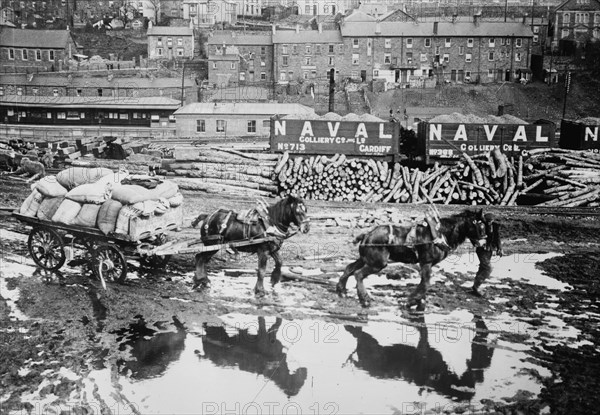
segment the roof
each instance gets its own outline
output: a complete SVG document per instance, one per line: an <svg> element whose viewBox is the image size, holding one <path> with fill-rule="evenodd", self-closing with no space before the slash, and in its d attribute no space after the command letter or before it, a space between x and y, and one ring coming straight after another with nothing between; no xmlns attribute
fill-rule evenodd
<svg viewBox="0 0 600 415"><path fill-rule="evenodd" d="M71 36L71 32L67 30L43 30L21 29L13 28L5 26L0 26L0 46L35 48L43 48L64 49L66 46Z"/></svg>
<svg viewBox="0 0 600 415"><path fill-rule="evenodd" d="M552 10L555 12L564 8L571 2L571 0L567 0L562 2ZM577 9L578 11L583 10L593 10L593 8L591 8L586 5L578 5ZM600 6L600 2L599 0L595 0L595 1L599 7ZM565 9L568 10L572 10L570 9Z"/></svg>
<svg viewBox="0 0 600 415"><path fill-rule="evenodd" d="M176 115L190 115L209 114L238 115L259 115L270 116L278 114L297 114L316 115L312 108L296 103L250 103L236 102L228 103L193 103L183 106L174 113Z"/></svg>
<svg viewBox="0 0 600 415"><path fill-rule="evenodd" d="M70 87L75 88L80 87L113 88L181 88L181 78L141 78L133 77L129 78L115 77L110 81L105 77L72 77L70 81L66 76L52 75L46 76L36 75L30 80L32 74L0 74L0 85L12 85L58 87ZM195 81L186 77L184 80L184 86L191 86L195 85Z"/></svg>
<svg viewBox="0 0 600 415"><path fill-rule="evenodd" d="M239 59L239 55L237 54L226 54L224 55L210 55L208 59L210 60L208 61L238 61Z"/></svg>
<svg viewBox="0 0 600 415"><path fill-rule="evenodd" d="M224 43L228 45L257 45L264 46L272 44L272 37L271 33L267 34L254 35L226 33L224 34L216 34L209 37L206 43L209 45L219 45Z"/></svg>
<svg viewBox="0 0 600 415"><path fill-rule="evenodd" d="M343 43L342 35L339 30L324 30L320 32L317 30L309 30L307 31L302 31L298 32L294 31L277 31L273 36L273 43L284 43L288 44L301 43Z"/></svg>
<svg viewBox="0 0 600 415"><path fill-rule="evenodd" d="M454 23L446 22L439 22L436 36L441 37L530 37L534 36L529 25L519 23L481 22L477 24L470 22L458 22ZM398 36L429 37L434 36L433 29L435 25L431 22L417 24L410 22L389 22L383 21L379 23L380 27L380 34L375 34L377 22L345 22L341 28L341 32L344 37L371 37L376 36L387 37Z"/></svg>
<svg viewBox="0 0 600 415"><path fill-rule="evenodd" d="M149 36L193 36L193 29L188 27L168 26L153 26L147 29L147 34Z"/></svg>
<svg viewBox="0 0 600 415"><path fill-rule="evenodd" d="M375 22L376 18L360 10L356 9L354 9L349 15L344 18L344 21L351 22Z"/></svg>
<svg viewBox="0 0 600 415"><path fill-rule="evenodd" d="M140 109L177 109L180 105L180 101L165 97L78 97L68 96L58 97L22 95L6 95L0 97L0 105L17 105L27 107L46 107L51 106L58 109L80 108L83 106L91 108Z"/></svg>

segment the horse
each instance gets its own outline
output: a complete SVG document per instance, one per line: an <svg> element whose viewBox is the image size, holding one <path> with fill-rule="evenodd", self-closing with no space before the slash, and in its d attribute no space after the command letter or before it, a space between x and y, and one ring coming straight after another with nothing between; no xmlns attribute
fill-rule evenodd
<svg viewBox="0 0 600 415"><path fill-rule="evenodd" d="M265 292L263 281L269 255L274 259L275 267L271 275L271 285L276 285L281 277L282 260L279 251L285 239L293 234L289 233L290 225L295 224L303 234L309 232L310 226L306 207L303 201L295 196L290 195L273 204L262 209L254 209L253 221L246 220L239 214L230 210L220 209L210 215L201 214L192 222L192 226L196 227L201 223L201 233L204 244L209 245L273 236L274 240L235 248L243 252L257 253L258 263L257 280L254 291L257 296L263 296ZM207 288L210 282L207 276L206 264L217 251L198 253L195 258L196 266L194 280L194 288Z"/></svg>
<svg viewBox="0 0 600 415"><path fill-rule="evenodd" d="M420 265L421 282L409 297L407 306L422 305L430 282L432 267L443 260L468 238L476 248L485 245L487 238L485 221L482 210L474 211L466 210L461 213L440 219L441 228L438 232L444 236L450 249L445 250L434 244L430 229L426 226L419 224L415 227L394 225L381 225L355 238L354 243L360 243L359 250L360 257L346 267L336 286L336 291L341 297L347 293L346 284L349 277L354 274L357 284L357 291L359 300L364 307L368 307L371 300L362 282L369 274L375 274L385 268L390 261Z"/></svg>

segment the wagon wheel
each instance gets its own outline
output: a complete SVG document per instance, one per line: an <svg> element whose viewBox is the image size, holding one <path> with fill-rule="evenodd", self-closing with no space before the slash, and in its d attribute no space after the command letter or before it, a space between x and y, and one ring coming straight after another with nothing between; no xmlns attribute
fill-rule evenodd
<svg viewBox="0 0 600 415"><path fill-rule="evenodd" d="M94 248L94 264L93 269L96 276L102 281L115 281L119 283L123 283L127 276L127 263L124 255L118 247L110 244L103 243L98 245Z"/></svg>
<svg viewBox="0 0 600 415"><path fill-rule="evenodd" d="M28 240L28 248L31 256L35 263L46 270L58 270L64 265L66 258L64 247L64 243L61 236L57 232L52 229L43 227L38 227L31 230Z"/></svg>
<svg viewBox="0 0 600 415"><path fill-rule="evenodd" d="M144 267L150 268L163 269L171 259L171 255L145 255L140 257L140 264ZM168 237L164 234L158 234L151 245L158 246L162 245L168 242Z"/></svg>

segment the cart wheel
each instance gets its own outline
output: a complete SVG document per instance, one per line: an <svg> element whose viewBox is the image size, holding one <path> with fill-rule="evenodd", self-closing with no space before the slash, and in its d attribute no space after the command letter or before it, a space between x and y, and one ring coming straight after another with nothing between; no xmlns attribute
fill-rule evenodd
<svg viewBox="0 0 600 415"><path fill-rule="evenodd" d="M160 269L164 268L171 259L171 255L153 255L149 256L140 256L140 265L147 268L155 268ZM155 240L151 243L155 246L159 246L164 244L168 242L168 238L165 234L161 234L156 236Z"/></svg>
<svg viewBox="0 0 600 415"><path fill-rule="evenodd" d="M123 283L127 276L127 265L125 257L119 248L110 244L100 244L94 248L94 272L101 281L115 281L119 283Z"/></svg>
<svg viewBox="0 0 600 415"><path fill-rule="evenodd" d="M31 230L28 240L28 248L32 258L36 264L46 270L54 271L59 269L64 265L66 258L64 247L64 243L61 236L57 232L52 229L43 227L38 227Z"/></svg>

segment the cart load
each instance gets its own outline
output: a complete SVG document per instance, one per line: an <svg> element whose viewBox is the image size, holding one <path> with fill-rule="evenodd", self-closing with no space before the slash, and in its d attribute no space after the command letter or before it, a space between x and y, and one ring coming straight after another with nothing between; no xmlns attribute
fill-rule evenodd
<svg viewBox="0 0 600 415"><path fill-rule="evenodd" d="M32 185L32 192L24 202L19 211L21 215L55 223L99 229L106 236L121 236L133 241L138 241L159 231L179 227L183 224L183 214L182 209L183 197L174 182L149 176L131 175L122 170L117 172L104 168L89 168L75 167L61 171L55 176L47 176Z"/></svg>

